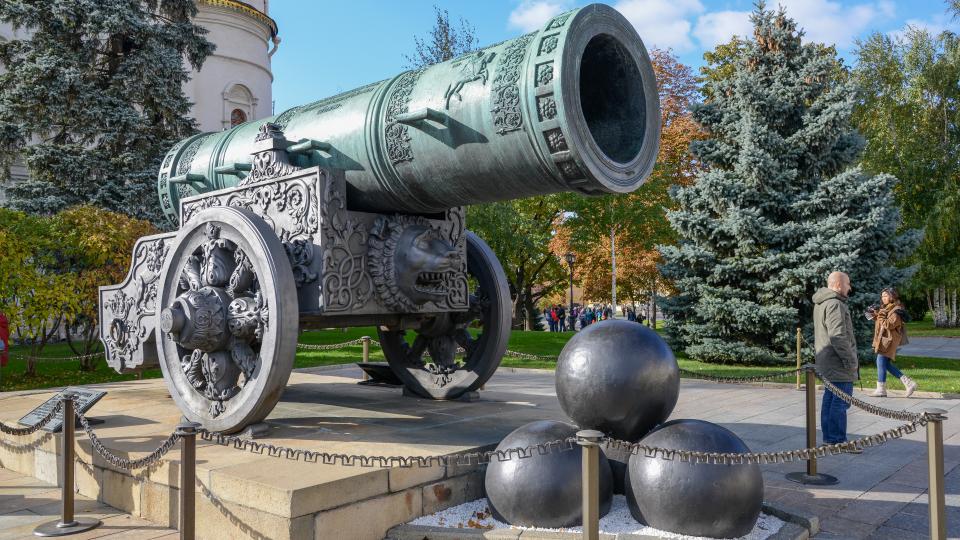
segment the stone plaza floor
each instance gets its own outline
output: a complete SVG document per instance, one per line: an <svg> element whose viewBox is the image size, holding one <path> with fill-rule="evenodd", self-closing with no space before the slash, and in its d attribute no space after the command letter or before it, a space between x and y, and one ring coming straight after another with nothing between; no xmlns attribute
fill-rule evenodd
<svg viewBox="0 0 960 540"><path fill-rule="evenodd" d="M37 525L57 519L60 515L60 489L30 477L0 467L0 540L19 540L33 537L33 531ZM100 527L86 532L68 536L72 539L84 540L104 538L120 540L172 540L179 537L177 531L157 525L145 520L128 515L102 503L77 495L75 509L78 516L100 519L103 523Z"/></svg>
<svg viewBox="0 0 960 540"><path fill-rule="evenodd" d="M353 366L296 370L280 403L270 417L271 435L260 441L316 450L435 454L491 445L523 423L539 419L566 419L556 398L553 372L501 368L475 402L437 402L401 397L398 389L355 386L361 371ZM410 478L370 469L345 469L334 479L323 465L282 461L206 444L198 445L198 471L204 483L224 497L217 509L207 509L207 495L198 491L198 514L213 519L229 508L228 517L267 538L278 537L264 513L244 514L230 499L252 504L259 498L272 509L288 516L282 528L289 538L323 538L322 531L349 531L347 517L362 515L384 532L395 515L404 521L428 512L447 477ZM819 461L819 471L839 477L839 485L824 487L801 486L785 479L785 473L804 470L803 462L763 466L766 501L817 515L821 521L820 538L928 538L927 481L925 432L920 431L856 455L828 456ZM740 435L753 451L772 451L804 447L804 393L785 386L746 386L684 380L673 418L696 418L719 423ZM155 447L176 421L177 413L160 379L97 386L110 392L89 414L108 421L99 427L109 448L143 453ZM868 398L857 388L857 396L889 408L919 411L933 407L948 410L944 426L949 537L960 537L960 399ZM8 538L11 527L31 528L44 518L56 518L59 496L57 489L29 478L16 480L34 486L37 502L33 511L19 488L0 475L0 539ZM150 517L149 509L174 507L172 498L153 505L148 487L176 479L171 469L164 467L151 474L132 502L115 493L129 481L104 468L101 500L141 517ZM0 418L9 423L52 392L0 393ZM850 437L874 434L901 424L851 408L849 427ZM363 486L370 492L347 513L326 499L348 496L340 484L350 479L350 495ZM176 522L172 511L144 527L148 535ZM94 501L85 501L92 512L116 515L112 509ZM466 475L462 488L474 494L477 481ZM77 433L82 459L85 452L85 435ZM241 480L245 489L234 493L230 487ZM325 491L319 492L321 479L326 483Z"/></svg>
<svg viewBox="0 0 960 540"><path fill-rule="evenodd" d="M960 359L960 337L918 337L910 339L910 343L899 348L897 354L908 356L915 356L941 358L956 359Z"/></svg>

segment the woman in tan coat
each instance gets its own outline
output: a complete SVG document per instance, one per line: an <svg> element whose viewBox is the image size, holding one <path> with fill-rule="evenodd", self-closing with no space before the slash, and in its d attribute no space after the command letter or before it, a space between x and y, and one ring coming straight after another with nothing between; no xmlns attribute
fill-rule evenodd
<svg viewBox="0 0 960 540"><path fill-rule="evenodd" d="M904 341L906 330L904 323L906 312L895 289L889 288L882 291L881 296L882 306L878 309L870 309L867 316L875 321L875 328L873 340L873 348L877 355L876 361L877 367L877 389L871 395L875 397L886 397L886 375L888 371L894 376L899 378L906 390L906 397L910 397L917 387L915 382L903 373L894 365L897 349Z"/></svg>

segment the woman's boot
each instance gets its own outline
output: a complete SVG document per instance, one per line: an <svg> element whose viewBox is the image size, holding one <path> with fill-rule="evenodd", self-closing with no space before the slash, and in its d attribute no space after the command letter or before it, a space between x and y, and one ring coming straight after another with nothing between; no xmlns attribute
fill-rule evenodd
<svg viewBox="0 0 960 540"><path fill-rule="evenodd" d="M906 390L906 394L905 397L910 397L914 392L917 388L917 384L912 379L905 375L899 377Z"/></svg>
<svg viewBox="0 0 960 540"><path fill-rule="evenodd" d="M875 397L886 397L887 395L885 382L877 382L877 387L875 391L869 395Z"/></svg>

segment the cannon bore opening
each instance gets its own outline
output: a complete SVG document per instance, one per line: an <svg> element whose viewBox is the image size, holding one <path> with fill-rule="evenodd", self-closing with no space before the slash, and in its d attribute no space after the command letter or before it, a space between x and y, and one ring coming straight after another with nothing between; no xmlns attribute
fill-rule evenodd
<svg viewBox="0 0 960 540"><path fill-rule="evenodd" d="M645 95L640 71L629 51L615 37L601 33L590 40L583 53L580 69L580 101L587 126L596 144L607 157L619 163L628 163L638 155L644 142L646 115Z"/></svg>

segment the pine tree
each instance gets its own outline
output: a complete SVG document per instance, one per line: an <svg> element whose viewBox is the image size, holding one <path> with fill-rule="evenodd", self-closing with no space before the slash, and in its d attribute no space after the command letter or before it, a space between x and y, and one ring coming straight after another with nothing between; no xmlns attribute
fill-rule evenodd
<svg viewBox="0 0 960 540"><path fill-rule="evenodd" d="M679 207L667 216L681 240L677 246L662 246L664 276L675 281L678 294L663 301L671 341L692 357L713 362L769 362L789 358L795 345L796 326L809 326L812 313L811 297L832 270L849 272L856 291L849 299L862 349L868 347L871 323L858 314L869 304L877 301L881 288L902 282L912 270L893 267L893 262L909 254L920 240L918 231L896 232L901 220L891 192L897 179L884 173L872 177L853 165L863 148L863 140L852 127L850 119L857 91L830 47L802 43L802 33L782 10L773 12L760 2L752 15L754 34L736 57L729 77L708 81L710 101L694 108L694 118L708 131L708 137L691 145L692 152L706 167L691 186L675 188L672 194Z"/></svg>
<svg viewBox="0 0 960 540"><path fill-rule="evenodd" d="M30 178L9 188L12 206L32 213L51 214L71 205L87 203L160 223L160 214L155 191L155 176L162 158L172 144L196 131L196 122L188 116L191 104L181 89L189 77L183 59L198 69L214 47L203 36L207 31L190 21L197 11L193 0L6 0L0 4L0 20L25 31L28 37L0 44L0 63L7 69L0 77L0 182L9 183L11 163L19 157L26 162Z"/></svg>

